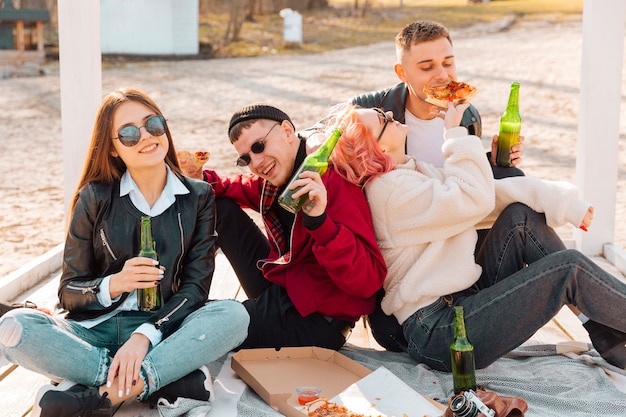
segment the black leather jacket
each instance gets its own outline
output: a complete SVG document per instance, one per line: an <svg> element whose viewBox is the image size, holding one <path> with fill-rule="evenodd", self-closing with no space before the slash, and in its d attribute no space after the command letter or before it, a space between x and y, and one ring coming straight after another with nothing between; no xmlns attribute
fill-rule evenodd
<svg viewBox="0 0 626 417"><path fill-rule="evenodd" d="M376 107L393 112L394 119L405 124L405 112L408 89L405 83L401 82L394 86L381 90L360 94L350 99L350 102L366 108L371 108ZM469 134L481 137L482 131L482 124L480 116L476 108L471 103L469 107L464 113L461 122L461 126L465 126L468 130Z"/></svg>
<svg viewBox="0 0 626 417"><path fill-rule="evenodd" d="M112 184L90 183L81 190L70 224L64 250L63 271L58 294L62 307L68 311L67 317L76 320L92 319L114 310L128 297L129 293L125 293L109 307L102 307L97 298L100 284L105 276L119 272L127 259L137 256L139 249L139 228L141 213L132 203L129 196L119 197L119 181ZM153 236L161 265L166 268L161 284L163 305L146 321L155 325L162 333L164 338L175 331L189 314L208 300L208 294L215 267L215 193L208 183L183 177L181 181L190 192L184 195L177 195L175 203L160 215L152 218Z"/></svg>

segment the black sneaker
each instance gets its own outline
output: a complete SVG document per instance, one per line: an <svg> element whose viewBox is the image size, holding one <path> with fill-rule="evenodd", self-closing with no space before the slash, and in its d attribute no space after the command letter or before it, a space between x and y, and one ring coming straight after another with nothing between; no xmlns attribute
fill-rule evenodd
<svg viewBox="0 0 626 417"><path fill-rule="evenodd" d="M106 394L100 396L98 387L87 387L83 385L76 384L69 381L65 381L57 386L51 385L46 385L41 388L39 392L30 417L112 417L115 410Z"/></svg>
<svg viewBox="0 0 626 417"><path fill-rule="evenodd" d="M626 334L591 320L582 325L588 332L593 345L600 355L608 362L616 367L624 369L626 366Z"/></svg>
<svg viewBox="0 0 626 417"><path fill-rule="evenodd" d="M170 404L174 404L180 398L206 402L213 399L213 386L209 369L205 366L202 367L183 377L163 387L150 396L148 399L152 407L155 407L160 400L165 400Z"/></svg>

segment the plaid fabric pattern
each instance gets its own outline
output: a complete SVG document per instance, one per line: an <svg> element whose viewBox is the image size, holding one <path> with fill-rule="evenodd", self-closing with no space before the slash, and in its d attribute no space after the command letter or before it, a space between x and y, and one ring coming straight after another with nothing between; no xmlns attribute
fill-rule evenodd
<svg viewBox="0 0 626 417"><path fill-rule="evenodd" d="M270 208L277 199L279 194L279 188L265 181L263 187L260 201L261 207L259 209L265 223L266 227L270 233L270 237L279 250L280 258L288 263L290 256L289 248L289 244L285 237L285 233L277 215L275 212L270 210Z"/></svg>

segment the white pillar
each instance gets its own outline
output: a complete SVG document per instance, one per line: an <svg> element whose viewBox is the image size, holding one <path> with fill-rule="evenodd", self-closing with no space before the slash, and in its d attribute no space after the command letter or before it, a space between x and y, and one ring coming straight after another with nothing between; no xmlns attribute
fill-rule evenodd
<svg viewBox="0 0 626 417"><path fill-rule="evenodd" d="M592 226L587 233L576 233L576 245L584 253L591 256L601 255L604 243L612 243L614 239L616 198L618 167L618 142L619 136L624 30L626 7L624 0L584 0L581 79L580 88L580 106L576 166L576 181L582 192L583 199L590 202L595 208L595 214Z"/></svg>
<svg viewBox="0 0 626 417"><path fill-rule="evenodd" d="M64 198L66 213L70 203L82 170L96 113L102 98L102 79L100 33L100 0L58 0L59 57L60 71L60 85L63 149L64 185Z"/></svg>

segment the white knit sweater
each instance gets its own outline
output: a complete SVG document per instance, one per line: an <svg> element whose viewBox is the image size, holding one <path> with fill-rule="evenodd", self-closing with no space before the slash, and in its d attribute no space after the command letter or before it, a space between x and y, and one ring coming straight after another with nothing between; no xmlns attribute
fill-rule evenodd
<svg viewBox="0 0 626 417"><path fill-rule="evenodd" d="M382 309L387 314L394 314L401 324L419 308L429 305L439 297L468 288L477 281L481 273L481 267L475 263L474 252L477 239L476 228L489 227L505 207L514 202L524 203L536 211L545 213L548 225L556 228L568 221L579 226L589 206L578 198L578 189L569 183L545 181L528 177L516 177L494 180L492 171L479 138L467 135L466 128L458 127L447 131L442 149L445 157L444 168L437 168L427 163L416 163L415 159L408 157L405 163L367 184L365 189L373 219L377 241L387 264L388 272L384 285L386 294L382 301Z"/></svg>

